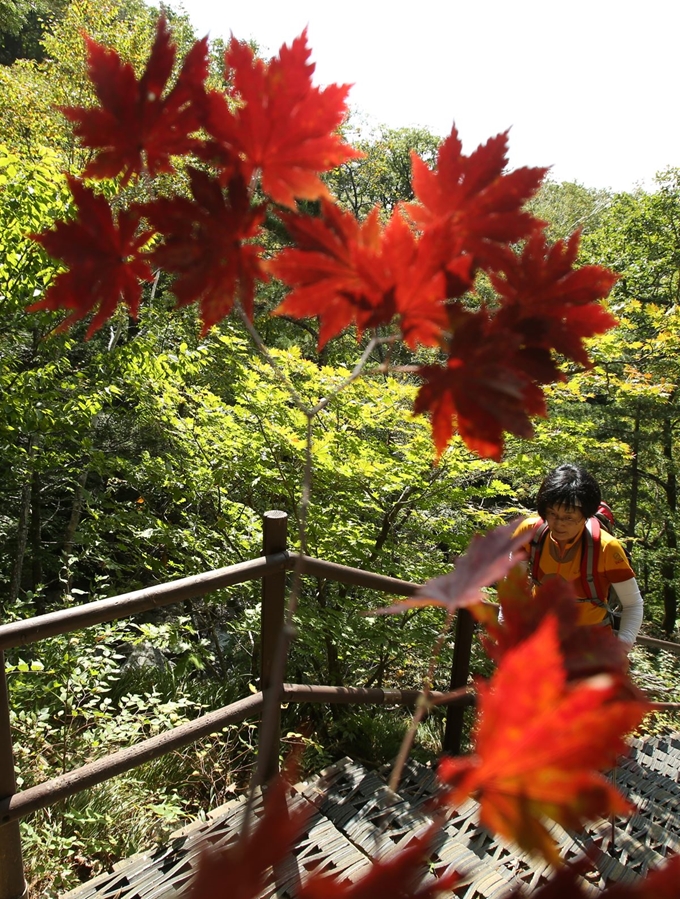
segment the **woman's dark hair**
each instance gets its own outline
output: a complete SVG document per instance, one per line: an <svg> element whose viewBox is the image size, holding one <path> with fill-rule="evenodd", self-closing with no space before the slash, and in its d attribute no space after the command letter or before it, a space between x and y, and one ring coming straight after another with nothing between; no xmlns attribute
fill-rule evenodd
<svg viewBox="0 0 680 899"><path fill-rule="evenodd" d="M601 494L599 484L591 474L579 466L571 464L563 464L556 468L545 477L539 489L537 497L537 509L540 516L545 519L548 506L562 505L569 509L579 508L587 519L592 517L599 507L601 500Z"/></svg>

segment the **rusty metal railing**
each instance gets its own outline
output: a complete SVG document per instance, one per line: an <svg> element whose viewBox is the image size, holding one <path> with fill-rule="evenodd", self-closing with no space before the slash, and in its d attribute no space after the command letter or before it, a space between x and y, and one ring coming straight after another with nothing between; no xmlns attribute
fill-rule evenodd
<svg viewBox="0 0 680 899"><path fill-rule="evenodd" d="M278 722L264 745L261 737L258 753L268 752L265 768L270 775L277 769L280 739L280 702L415 705L420 692L302 684L272 684L272 661L284 621L287 572L297 564L303 574L403 596L413 595L419 585L287 551L287 515L282 511L265 512L263 524L263 557L149 588L0 626L0 899L22 899L26 892L18 821L25 816L215 732L261 713L266 690L279 690ZM259 578L262 584L260 692L54 778L16 793L10 719L10 701L4 663L4 650L30 644L46 638L67 633L205 595L216 590ZM462 609L457 616L450 688L454 690L467 684L473 628L470 614ZM442 751L459 753L465 707L473 703L472 696L462 696L449 704ZM432 693L433 701L444 699L442 694Z"/></svg>

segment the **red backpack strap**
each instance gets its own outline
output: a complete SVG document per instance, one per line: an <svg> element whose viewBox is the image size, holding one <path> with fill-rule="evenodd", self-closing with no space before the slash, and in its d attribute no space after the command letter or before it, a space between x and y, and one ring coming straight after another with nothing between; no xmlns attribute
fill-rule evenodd
<svg viewBox="0 0 680 899"><path fill-rule="evenodd" d="M538 583L539 566L542 548L549 529L548 524L542 519L540 519L534 529L532 537L529 546L529 571L531 578L534 583Z"/></svg>
<svg viewBox="0 0 680 899"><path fill-rule="evenodd" d="M598 566L601 548L601 526L597 517L591 517L587 521L583 531L581 563L581 579L587 601L599 606L606 606L606 596L602 596L602 588L599 576Z"/></svg>

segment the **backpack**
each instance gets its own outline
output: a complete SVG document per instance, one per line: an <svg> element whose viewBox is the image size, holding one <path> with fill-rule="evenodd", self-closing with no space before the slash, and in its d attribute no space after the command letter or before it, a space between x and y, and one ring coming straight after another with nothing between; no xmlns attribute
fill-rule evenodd
<svg viewBox="0 0 680 899"><path fill-rule="evenodd" d="M602 502L593 517L587 519L582 537L581 569L580 574L585 600L606 610L605 620L617 631L620 624L620 613L613 610L610 600L611 589L603 584L598 573L598 565L601 546L601 532L602 528L612 535L614 526L614 515L608 504ZM529 547L529 570L532 580L537 584L541 553L549 528L547 522L541 519L535 528Z"/></svg>

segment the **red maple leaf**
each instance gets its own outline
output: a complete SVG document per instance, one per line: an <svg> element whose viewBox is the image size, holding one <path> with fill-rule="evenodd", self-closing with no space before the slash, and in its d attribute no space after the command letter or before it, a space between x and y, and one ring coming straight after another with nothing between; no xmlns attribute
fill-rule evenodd
<svg viewBox="0 0 680 899"><path fill-rule="evenodd" d="M224 850L204 853L200 861L197 877L191 888L190 899L258 899L271 872L271 867L283 861L289 854L314 810L312 806L289 807L286 797L290 787L280 776L268 786L264 800L263 814L250 831L241 835L236 843Z"/></svg>
<svg viewBox="0 0 680 899"><path fill-rule="evenodd" d="M546 415L544 394L535 379L552 380L560 375L548 353L527 354L513 345L512 334L496 327L486 308L472 313L457 305L448 308L454 322L446 366L432 365L419 367L417 374L423 381L414 404L414 413L430 412L433 436L437 457L441 455L456 430L469 448L482 456L500 460L506 431L528 439L534 434L529 415Z"/></svg>
<svg viewBox="0 0 680 899"><path fill-rule="evenodd" d="M604 899L680 899L680 855L675 854L660 867L648 873L647 877L632 884L612 884L605 889L601 895Z"/></svg>
<svg viewBox="0 0 680 899"><path fill-rule="evenodd" d="M311 79L315 66L310 64L305 32L289 46L282 46L278 56L267 63L255 57L251 48L233 38L226 53L227 75L232 77L233 86L228 97L218 91L208 93L206 127L217 145L206 149L207 156L222 155L241 159L247 181L253 170L261 170L263 190L277 203L295 209L295 198L312 200L328 196L328 189L317 175L362 154L345 143L336 131L344 118L349 85L330 85L323 89L313 87ZM233 100L239 105L233 110Z"/></svg>
<svg viewBox="0 0 680 899"><path fill-rule="evenodd" d="M522 547L526 540L526 535L513 536L518 522L493 529L484 535L475 535L466 553L457 559L454 570L447 574L430 580L418 589L412 599L401 601L387 608L371 611L370 615L398 613L409 609L430 606L441 606L452 612L458 608L479 604L483 598L482 589L504 578L513 565L527 556Z"/></svg>
<svg viewBox="0 0 680 899"><path fill-rule="evenodd" d="M469 254L472 268L496 268L508 255L507 245L526 237L539 224L533 215L522 210L522 206L538 189L547 170L543 168L521 168L506 174L508 136L507 131L491 139L467 157L462 152L462 145L455 127L439 148L436 169L432 170L417 154L412 154L412 178L414 194L419 202L408 204L408 212L423 230L435 226L448 231L449 253L452 279L450 297L460 296L465 288L464 282L458 285L454 269L460 255Z"/></svg>
<svg viewBox="0 0 680 899"><path fill-rule="evenodd" d="M617 324L617 320L597 302L608 295L617 278L613 272L601 266L589 265L574 269L579 243L579 233L575 232L566 243L561 240L550 246L542 230L537 230L531 236L520 254L509 254L502 266L502 275L492 275L491 279L503 302L497 316L496 327L525 348L541 348L554 350L585 365L589 364L588 355L583 345L583 339L605 331Z"/></svg>
<svg viewBox="0 0 680 899"><path fill-rule="evenodd" d="M150 175L173 171L171 157L192 152L200 145L198 139L192 136L202 125L201 101L204 95L204 81L208 73L207 38L197 41L187 55L174 87L163 97L174 63L176 52L165 17L158 20L155 41L144 73L138 81L131 65L122 61L116 51L104 47L85 35L88 54L89 74L101 106L93 108L67 107L61 110L75 125L75 132L84 146L99 151L84 173L86 177L111 178L123 173L126 179L133 173L142 171L145 162Z"/></svg>
<svg viewBox="0 0 680 899"><path fill-rule="evenodd" d="M140 254L140 250L148 240L151 234L139 231L139 213L133 210L121 212L116 220L106 199L72 176L66 176L78 210L78 217L75 221L58 222L54 229L32 237L42 245L53 257L63 260L71 269L57 275L42 299L29 307L28 311L68 309L74 310L59 327L63 330L98 307L87 333L88 338L111 316L121 301L127 305L133 318L137 316L142 287L140 281L151 281L153 277L149 264Z"/></svg>
<svg viewBox="0 0 680 899"><path fill-rule="evenodd" d="M647 877L632 883L612 883L596 894L603 899L680 899L680 855L674 855L663 866L650 872ZM584 858L574 865L565 866L552 877L548 883L531 893L532 899L589 899L593 894L592 885L585 885L580 875L586 872L590 867ZM521 886L505 899L527 899L528 895Z"/></svg>
<svg viewBox="0 0 680 899"><path fill-rule="evenodd" d="M437 824L421 838L414 838L407 847L396 852L386 861L373 862L367 874L353 883L315 873L298 891L298 899L435 899L445 891L451 891L461 879L455 870L447 870L439 878L421 882L426 869L429 844L439 828Z"/></svg>
<svg viewBox="0 0 680 899"><path fill-rule="evenodd" d="M517 565L498 585L498 597L503 613L501 622L493 615L484 615L484 623L491 639L483 638L485 649L493 660L498 663L506 653L533 635L549 615L557 616L559 648L563 657L568 679L581 678L604 672L624 674L627 668L626 649L610 628L578 625L578 605L572 585L560 578L553 578L533 590L523 566Z"/></svg>
<svg viewBox="0 0 680 899"><path fill-rule="evenodd" d="M630 805L599 771L611 767L626 747L624 737L640 722L649 704L625 697L620 680L607 674L568 685L558 642L558 622L553 615L548 616L533 636L505 655L489 684L477 683L479 716L476 731L476 754L470 757L442 759L439 770L441 780L450 787L449 801L456 803L473 794L480 802L480 820L494 831L516 842L527 851L539 853L554 864L560 863L556 848L542 820L545 816L568 828L578 829L585 820L630 812Z"/></svg>
<svg viewBox="0 0 680 899"><path fill-rule="evenodd" d="M319 345L323 345L351 324L356 324L359 333L367 328L389 323L395 317L400 317L403 334L408 344L437 345L448 322L446 308L443 304L444 282L435 260L438 247L420 240L397 209L386 226L381 228L376 208L361 224L350 214L323 200L320 218L290 214L281 216L296 246L282 250L268 265L271 272L293 288L275 312L296 317L318 317L320 322Z"/></svg>
<svg viewBox="0 0 680 899"><path fill-rule="evenodd" d="M403 340L413 349L419 344L425 346L436 346L444 344L449 325L447 309L443 301L446 295L446 279L442 259L444 248L441 242L441 235L434 230L418 238L401 213L401 208L396 207L384 231L381 252L381 263L385 281L389 283L394 297L394 308L399 321ZM469 276L469 260L463 259L457 270L460 277Z"/></svg>
<svg viewBox="0 0 680 899"><path fill-rule="evenodd" d="M176 275L172 290L181 306L197 301L200 305L204 332L230 312L235 296L241 301L247 314L251 317L256 280L266 281L268 277L261 259L262 246L251 241L258 233L265 214L262 206L251 206L246 186L240 177L233 177L225 192L218 179L198 170L190 168L189 173L193 200L183 197L161 198L145 206L143 212L154 227L166 240L149 255L153 263Z"/></svg>
<svg viewBox="0 0 680 899"><path fill-rule="evenodd" d="M354 322L361 332L379 312L387 286L381 279L381 273L376 265L381 243L381 228L376 210L361 223L352 215L329 202L322 201L320 218L285 214L281 217L296 245L283 250L266 264L270 272L293 288L275 312L297 318L318 317L320 325L319 347ZM393 305L383 313L388 321L393 313Z"/></svg>

